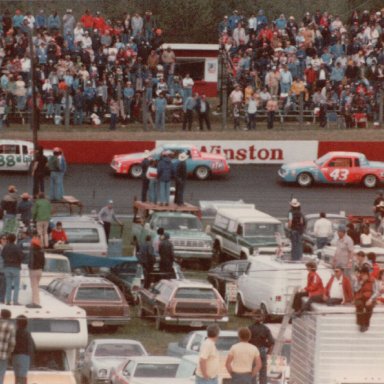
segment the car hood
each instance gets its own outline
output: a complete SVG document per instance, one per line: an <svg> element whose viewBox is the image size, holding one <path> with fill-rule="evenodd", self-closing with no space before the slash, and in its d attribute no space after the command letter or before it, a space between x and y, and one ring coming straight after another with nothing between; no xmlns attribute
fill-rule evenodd
<svg viewBox="0 0 384 384"><path fill-rule="evenodd" d="M105 368L109 369L112 367L116 367L123 361L127 359L127 357L125 356L114 356L112 357L108 356L104 356L102 357L98 357L93 359L93 366L97 369Z"/></svg>
<svg viewBox="0 0 384 384"><path fill-rule="evenodd" d="M384 169L384 162L374 161L369 161L369 163L368 167L373 168L380 168ZM364 169L364 166L363 167Z"/></svg>
<svg viewBox="0 0 384 384"><path fill-rule="evenodd" d="M204 232L200 231L180 230L166 230L166 232L170 234L170 240L175 239L181 239L179 238L188 239L195 240L195 239L207 241L208 240L212 240L212 238Z"/></svg>
<svg viewBox="0 0 384 384"><path fill-rule="evenodd" d="M295 169L304 168L317 167L314 161L304 161L300 162L296 162L288 163L283 165L282 168L287 169Z"/></svg>
<svg viewBox="0 0 384 384"><path fill-rule="evenodd" d="M226 160L225 156L218 154L213 153L201 152L200 155L202 159L207 160L219 160L226 161Z"/></svg>
<svg viewBox="0 0 384 384"><path fill-rule="evenodd" d="M121 161L138 160L143 160L145 155L144 152L140 152L142 153L123 154L114 155L113 160L117 161Z"/></svg>

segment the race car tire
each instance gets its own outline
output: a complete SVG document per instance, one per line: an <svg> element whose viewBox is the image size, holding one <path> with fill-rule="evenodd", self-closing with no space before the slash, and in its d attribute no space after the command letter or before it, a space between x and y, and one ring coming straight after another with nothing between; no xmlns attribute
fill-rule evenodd
<svg viewBox="0 0 384 384"><path fill-rule="evenodd" d="M134 164L130 167L129 171L129 175L133 178L137 179L142 177L142 172L143 174L142 168L140 164Z"/></svg>
<svg viewBox="0 0 384 384"><path fill-rule="evenodd" d="M198 166L194 171L194 173L195 177L199 180L205 180L209 178L210 176L210 171L208 167L204 166Z"/></svg>
<svg viewBox="0 0 384 384"><path fill-rule="evenodd" d="M375 175L373 175L369 174L371 175L366 175L363 180L363 183L366 188L375 188L377 185L378 181Z"/></svg>
<svg viewBox="0 0 384 384"><path fill-rule="evenodd" d="M307 172L302 172L304 173L300 173L297 177L297 183L302 187L310 187L313 183L313 178L311 174Z"/></svg>

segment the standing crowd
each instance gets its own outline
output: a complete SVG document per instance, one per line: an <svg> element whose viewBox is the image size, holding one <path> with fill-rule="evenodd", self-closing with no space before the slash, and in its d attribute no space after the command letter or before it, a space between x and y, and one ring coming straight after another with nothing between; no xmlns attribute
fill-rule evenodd
<svg viewBox="0 0 384 384"><path fill-rule="evenodd" d="M234 119L234 129L238 128L239 110L245 109L248 123L247 129L255 129L255 114L266 113L268 120L268 128L273 128L274 115L278 111L284 114L299 112L300 98L304 109L313 111L319 117L320 125L325 127L327 112L334 111L341 115L347 128L352 127L356 119L367 116L378 125L380 98L382 94L384 75L384 8L380 10L353 11L348 20L343 21L340 16L319 10L312 14L307 11L299 21L292 16L287 17L282 13L277 19L269 20L262 9L251 15L240 14L236 9L229 17L225 16L218 26L221 48L230 77L233 90L229 95Z"/></svg>

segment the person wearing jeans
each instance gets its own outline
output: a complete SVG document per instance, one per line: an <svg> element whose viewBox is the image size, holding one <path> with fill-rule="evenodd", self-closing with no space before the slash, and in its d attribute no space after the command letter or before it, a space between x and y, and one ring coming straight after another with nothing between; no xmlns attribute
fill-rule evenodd
<svg viewBox="0 0 384 384"><path fill-rule="evenodd" d="M24 256L22 250L15 244L16 236L13 234L8 234L7 238L8 242L4 247L1 253L2 258L4 263L4 271L6 283L6 289L5 296L6 304L9 305L13 302L13 305L19 305L18 300L20 280L20 274L21 264L23 260ZM11 294L13 289L13 295Z"/></svg>
<svg viewBox="0 0 384 384"><path fill-rule="evenodd" d="M167 151L164 151L158 164L157 171L157 176L159 183L159 201L160 205L168 205L170 196L170 187L172 175L172 163L170 157L171 153Z"/></svg>
<svg viewBox="0 0 384 384"><path fill-rule="evenodd" d="M11 312L6 309L1 309L0 332L0 383L3 383L9 359L11 355L14 350L16 342L16 335L15 328L13 324L9 319L11 318Z"/></svg>

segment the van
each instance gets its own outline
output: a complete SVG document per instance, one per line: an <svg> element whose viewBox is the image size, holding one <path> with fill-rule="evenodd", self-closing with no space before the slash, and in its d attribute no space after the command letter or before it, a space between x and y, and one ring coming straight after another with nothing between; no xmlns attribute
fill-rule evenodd
<svg viewBox="0 0 384 384"><path fill-rule="evenodd" d="M68 238L68 244L71 249L71 251L96 256L101 256L106 257L108 253L108 245L104 229L104 227L97 221L93 217L85 215L79 216L55 216L51 218L52 225L56 225L58 221L62 222L63 226Z"/></svg>
<svg viewBox="0 0 384 384"><path fill-rule="evenodd" d="M271 316L281 316L285 315L286 307L296 287L302 288L306 286L308 272L305 265L309 259L304 259L300 261L288 261L280 258L268 256L259 256L251 261L246 272L237 280L237 287L238 291L236 300L235 313L239 317L249 310L261 309L266 319ZM317 271L322 279L325 285L331 276L332 271L325 263L319 262Z"/></svg>
<svg viewBox="0 0 384 384"><path fill-rule="evenodd" d="M222 262L226 256L239 259L247 259L258 254L275 254L281 246L283 252L289 252L290 246L290 242L285 236L283 223L277 219L265 213L255 209L254 204L244 204L229 208L219 208L216 215L214 222L210 230L214 243L214 257L217 262Z"/></svg>

